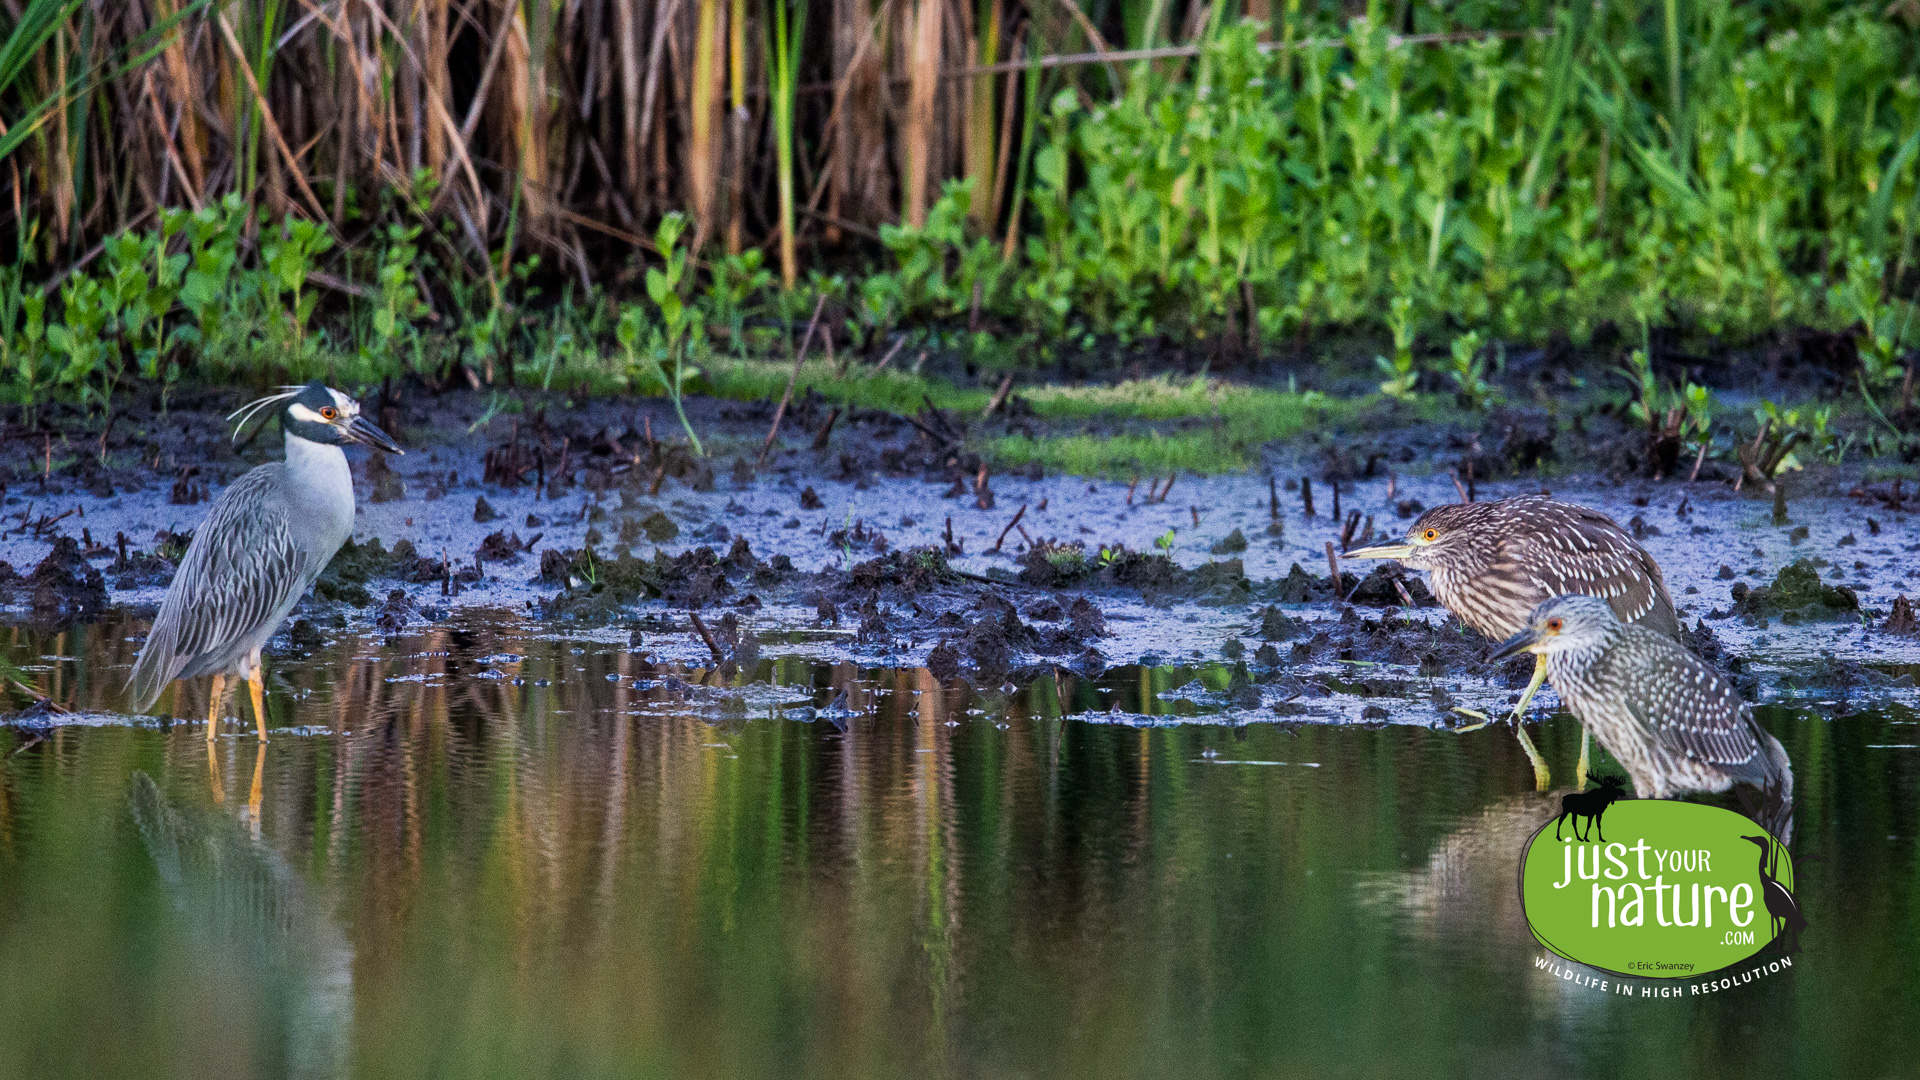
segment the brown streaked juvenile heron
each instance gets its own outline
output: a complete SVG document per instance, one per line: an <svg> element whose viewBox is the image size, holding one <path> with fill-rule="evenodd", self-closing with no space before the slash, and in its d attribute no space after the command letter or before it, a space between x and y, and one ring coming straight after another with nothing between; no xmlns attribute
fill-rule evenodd
<svg viewBox="0 0 1920 1080"><path fill-rule="evenodd" d="M1590 596L1568 595L1539 604L1524 627L1500 645L1495 659L1528 651L1540 657L1560 698L1599 742L1622 764L1641 798L1669 798L1692 792L1724 792L1737 783L1753 784L1765 793L1770 814L1780 818L1767 826L1783 837L1788 829L1793 783L1789 759L1780 743L1756 722L1750 708L1723 675L1670 637L1646 626L1622 621L1608 602Z"/></svg>
<svg viewBox="0 0 1920 1080"><path fill-rule="evenodd" d="M228 417L240 431L252 418L277 405L285 438L285 460L257 466L224 490L191 540L129 679L134 711L145 712L173 680L213 675L207 740L215 739L227 676L246 680L260 740L267 741L260 651L352 532L355 512L354 489L342 445L357 442L395 453L402 452L386 434L363 417L352 398L317 381L252 402Z"/></svg>
<svg viewBox="0 0 1920 1080"><path fill-rule="evenodd" d="M1677 641L1681 626L1657 563L1643 547L1604 513L1542 496L1524 496L1495 501L1444 505L1428 511L1415 522L1402 543L1374 546L1346 553L1342 558L1395 558L1410 568L1429 571L1434 596L1468 627L1497 642L1523 629L1537 605L1561 594L1583 594L1603 599L1623 622L1639 624ZM1512 715L1513 727L1533 767L1539 790L1547 789L1550 771L1520 724L1526 708L1547 674L1542 658ZM1588 759L1587 734L1583 731L1577 781L1584 788Z"/></svg>

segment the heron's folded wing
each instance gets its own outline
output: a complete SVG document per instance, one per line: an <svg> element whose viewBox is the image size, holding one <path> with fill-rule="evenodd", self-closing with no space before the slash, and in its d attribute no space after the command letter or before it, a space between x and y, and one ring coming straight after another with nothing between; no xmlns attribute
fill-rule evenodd
<svg viewBox="0 0 1920 1080"><path fill-rule="evenodd" d="M226 490L196 532L165 599L129 682L137 711L149 707L162 689L200 660L262 633L300 587L305 556L293 537L284 501L279 494L268 466L248 473Z"/></svg>
<svg viewBox="0 0 1920 1080"><path fill-rule="evenodd" d="M1754 732L1748 707L1724 676L1699 659L1677 647L1657 660L1644 672L1645 685L1629 696L1631 709L1663 745L1701 761L1728 767L1748 764L1763 752Z"/></svg>
<svg viewBox="0 0 1920 1080"><path fill-rule="evenodd" d="M1525 513L1548 515L1558 520L1542 523L1543 527L1518 530L1501 561L1523 574L1547 597L1569 594L1590 595L1607 601L1621 621L1639 623L1667 636L1677 638L1679 624L1659 566L1648 552L1609 518L1597 511L1554 503Z"/></svg>

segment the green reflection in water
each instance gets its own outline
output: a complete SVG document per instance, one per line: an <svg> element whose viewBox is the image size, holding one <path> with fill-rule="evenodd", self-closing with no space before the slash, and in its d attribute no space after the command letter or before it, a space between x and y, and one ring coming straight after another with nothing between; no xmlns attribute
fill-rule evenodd
<svg viewBox="0 0 1920 1080"><path fill-rule="evenodd" d="M1910 1073L1920 1038L1920 860L1916 856L1920 716L1901 704L1867 713L1766 710L1797 765L1799 815L1800 897L1812 924L1792 974L1698 1001L1630 1001L1574 989L1535 970L1514 881L1521 842L1553 809L1529 792L1513 739L1403 728L1120 727L1058 717L1078 712L1169 710L1149 694L1220 672L1123 670L1096 684L1062 674L1005 695L940 689L926 674L768 662L744 697L596 643L542 640L512 621L479 621L390 644L351 638L273 666L275 718L323 733L278 735L263 757L256 800L252 740L222 737L210 764L199 725L0 730L0 737L0 1070L2 1077L324 1075L337 1053L351 1075L409 1077L1073 1076L1810 1075ZM8 655L65 704L84 711L114 708L136 627L109 622L54 638L0 630ZM170 875L135 810L139 774L155 779L151 817L171 814L184 869ZM843 691L856 716L839 725L783 718L802 701L822 709ZM1541 732L1550 759L1571 761L1579 732L1563 718ZM188 692L169 707L191 718L205 707Z"/></svg>

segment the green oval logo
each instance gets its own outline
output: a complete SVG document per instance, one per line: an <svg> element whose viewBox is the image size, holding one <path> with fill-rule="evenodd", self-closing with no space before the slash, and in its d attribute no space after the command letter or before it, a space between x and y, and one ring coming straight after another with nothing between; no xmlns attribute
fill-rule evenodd
<svg viewBox="0 0 1920 1080"><path fill-rule="evenodd" d="M1615 974L1645 978L1693 978L1737 964L1784 937L1783 946L1791 953L1805 924L1794 901L1791 859L1783 846L1751 819L1727 809L1676 801L1629 799L1602 806L1601 813L1586 820L1568 813L1544 825L1529 841L1522 863L1521 902L1537 941L1559 956Z"/></svg>

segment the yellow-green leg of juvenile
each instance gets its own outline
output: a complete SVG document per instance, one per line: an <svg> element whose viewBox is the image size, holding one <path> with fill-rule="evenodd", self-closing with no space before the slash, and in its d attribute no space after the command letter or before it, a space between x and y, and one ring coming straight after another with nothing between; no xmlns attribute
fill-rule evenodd
<svg viewBox="0 0 1920 1080"><path fill-rule="evenodd" d="M1531 680L1523 692L1511 718L1516 735L1534 770L1537 790L1546 792L1550 785L1550 772L1547 765L1524 730L1522 721L1531 699L1546 679L1546 659L1544 655L1537 655L1535 668Z"/></svg>
<svg viewBox="0 0 1920 1080"><path fill-rule="evenodd" d="M1590 734L1583 724L1580 751L1577 767L1575 790L1583 792L1586 788L1590 765L1589 750Z"/></svg>

